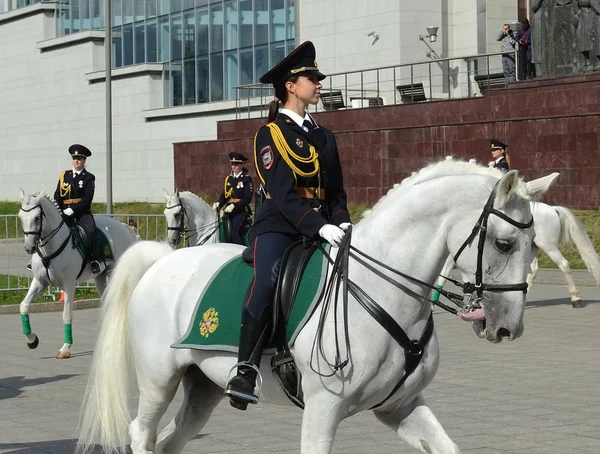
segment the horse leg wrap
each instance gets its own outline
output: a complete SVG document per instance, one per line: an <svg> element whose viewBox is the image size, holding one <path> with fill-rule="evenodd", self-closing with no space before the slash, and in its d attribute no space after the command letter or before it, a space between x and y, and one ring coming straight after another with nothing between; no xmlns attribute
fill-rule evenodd
<svg viewBox="0 0 600 454"><path fill-rule="evenodd" d="M67 344L71 344L73 343L72 332L72 325L70 324L64 324L64 342Z"/></svg>
<svg viewBox="0 0 600 454"><path fill-rule="evenodd" d="M29 319L29 315L27 314L21 314L22 331L25 336L30 335L32 332Z"/></svg>
<svg viewBox="0 0 600 454"><path fill-rule="evenodd" d="M439 290L434 290L432 294L432 300L434 303L440 300L440 294L439 289L440 291L443 287L443 285L436 285L436 288Z"/></svg>

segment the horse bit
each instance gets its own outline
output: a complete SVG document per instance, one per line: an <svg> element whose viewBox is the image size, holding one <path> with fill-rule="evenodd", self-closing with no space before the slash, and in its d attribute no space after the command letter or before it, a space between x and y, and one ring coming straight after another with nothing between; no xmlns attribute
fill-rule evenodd
<svg viewBox="0 0 600 454"><path fill-rule="evenodd" d="M174 227L167 226L167 231L175 231L179 233L177 235L179 239L188 240L194 236L199 235L201 231L209 228L215 226L213 230L211 231L202 239L197 242L196 246L204 245L208 240L216 231L219 227L219 221L202 226L193 230L189 230L185 228L185 217L189 217L186 210L180 200L177 204L165 207L166 211L177 207L181 207L180 216L181 214L179 225ZM194 233L186 238L184 234L192 232Z"/></svg>

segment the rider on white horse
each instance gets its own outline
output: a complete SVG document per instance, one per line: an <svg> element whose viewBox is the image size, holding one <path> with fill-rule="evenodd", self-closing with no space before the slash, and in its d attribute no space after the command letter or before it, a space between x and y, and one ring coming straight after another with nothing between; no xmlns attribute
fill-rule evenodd
<svg viewBox="0 0 600 454"><path fill-rule="evenodd" d="M85 168L87 157L91 156L91 151L83 145L75 144L69 147L69 152L72 157L73 170L66 170L61 173L54 195L54 199L63 212L68 218L78 222L84 229L90 243L90 267L92 275L100 274L100 251L95 222L91 212L91 206L95 189L95 176Z"/></svg>
<svg viewBox="0 0 600 454"><path fill-rule="evenodd" d="M326 76L317 68L315 46L308 40L276 66L260 78L260 82L274 84L276 99L271 103L267 125L262 127L256 135L254 149L256 170L267 192L266 199L258 212L250 232L250 243L253 247L255 272L244 305L238 357L237 375L228 382L226 392L235 408L245 410L248 403L257 403L258 397L254 390L262 350L270 332L274 287L272 273L287 248L302 236L310 238L322 237L334 247L339 245L350 222L336 142L330 131L317 125L306 111L308 104L317 104L322 81ZM277 113L279 100L284 108Z"/></svg>

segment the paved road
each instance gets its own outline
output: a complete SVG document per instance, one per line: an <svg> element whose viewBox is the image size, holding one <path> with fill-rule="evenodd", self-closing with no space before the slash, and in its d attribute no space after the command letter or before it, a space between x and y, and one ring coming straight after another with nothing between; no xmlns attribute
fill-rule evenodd
<svg viewBox="0 0 600 454"><path fill-rule="evenodd" d="M509 453L532 454L561 454L600 453L600 290L595 287L582 288L586 306L572 310L564 285L536 285L532 291L526 312L524 337L514 342L494 345L475 337L469 325L445 313L436 314L436 324L442 352L442 360L438 374L425 393L434 411L449 434L465 453L476 454ZM20 333L20 322L17 315L0 315L0 341L3 348L0 363L0 453L36 454L43 453L64 454L73 452L79 406L91 360L91 355L98 329L99 309L76 311L74 321L75 357L61 361L53 359L63 340L60 313L33 314L31 323L42 339L36 351L28 350ZM233 410L224 401L216 410L210 422L186 448L188 454L229 453L255 454L271 452L299 453L301 411L294 408L259 405L244 413ZM408 453L415 452L366 412L343 421L336 439L334 453ZM178 405L179 396L162 424L169 422Z"/></svg>

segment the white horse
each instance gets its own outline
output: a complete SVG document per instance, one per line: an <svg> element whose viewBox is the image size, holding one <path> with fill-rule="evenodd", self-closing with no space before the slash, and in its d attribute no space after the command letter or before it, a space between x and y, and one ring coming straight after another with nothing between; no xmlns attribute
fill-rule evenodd
<svg viewBox="0 0 600 454"><path fill-rule="evenodd" d="M20 189L21 207L18 215L25 233L24 246L27 253L32 254L32 265L33 277L28 292L20 305L23 332L28 346L33 349L39 345L39 338L31 329L29 314L30 305L48 285L54 285L64 290L65 298L63 313L64 333L64 344L56 357L62 359L71 357L70 349L73 342L72 335L72 311L76 282L88 280L92 277L89 264L85 264L82 255L74 244L71 230L64 221L60 210L56 203L45 194L27 195ZM130 245L137 241L135 233L129 226L105 216L95 216L96 225L107 237L114 260L117 260ZM113 263L100 261L101 273L93 277L99 294L104 291Z"/></svg>
<svg viewBox="0 0 600 454"><path fill-rule="evenodd" d="M585 263L588 270L600 286L600 259L584 227L569 209L559 206L552 206L539 202L530 202L531 210L535 221L533 226L535 234L534 244L536 253L531 264L531 271L527 280L530 288L538 270L538 261L537 252L538 248L545 252L564 274L571 297L572 307L580 307L581 301L581 295L573 279L568 262L559 250L559 245L574 245ZM442 288L445 282L444 276L448 277L454 266L453 256L449 256L436 283L437 288ZM434 294L433 299L438 300L439 294Z"/></svg>
<svg viewBox="0 0 600 454"><path fill-rule="evenodd" d="M219 221L216 210L212 209L204 200L195 194L187 191L180 192L176 189L174 194L169 194L167 190L163 189L166 200L166 205L164 211L167 223L168 235L168 241L173 247L177 247L186 236L192 246L204 244L219 243Z"/></svg>
<svg viewBox="0 0 600 454"><path fill-rule="evenodd" d="M240 245L222 244L172 251L165 244L142 241L124 254L104 297L102 322L81 414L79 451L89 451L96 442L108 452L125 452L128 439L129 412L127 407L129 374L135 369L140 396L137 416L129 426L132 453L180 453L188 441L200 431L223 396L230 371L238 359L234 353L169 348L185 334L198 298L219 268L242 252ZM476 334L494 343L519 338L523 330L526 279L533 252L529 198L549 188L546 180L526 187L515 170L501 177L479 166L465 162L445 161L427 167L389 192L353 229L351 245L390 267L373 273L354 257L350 259L347 279L371 297L402 329L410 339L420 340L431 316L431 305L422 303L448 255L456 253L468 237L486 205L494 205L481 241L467 245L457 263L463 273L472 279L478 267L476 257L481 256L484 272L482 308L472 312ZM339 423L352 414L377 407L373 414L414 448L430 454L460 453L429 408L421 392L432 380L438 368L439 350L435 330L421 350L423 357L412 374L395 390L405 372L407 353L378 322L363 309L361 299L350 295L347 309L348 349L341 352L349 357L347 365L333 374L327 360L334 361L336 335L335 315L342 320L344 312L343 304L320 315L313 314L295 340L292 351L301 374L305 405L302 426L301 450L302 454L330 453ZM269 370L269 359L263 358L261 401L286 405L291 405ZM157 425L182 382L185 398L177 415L157 438ZM321 354L310 357L319 326L323 326ZM407 271L423 283L415 283L393 275L392 270ZM404 292L384 278L394 278L406 288ZM497 291L504 283L511 291ZM337 326L337 334L343 336L343 326Z"/></svg>

